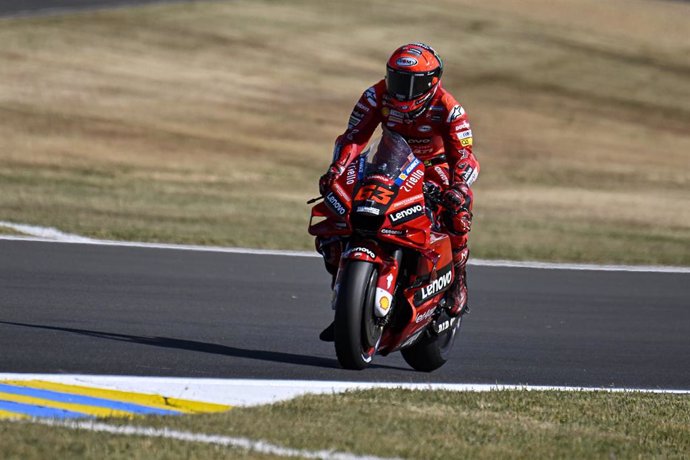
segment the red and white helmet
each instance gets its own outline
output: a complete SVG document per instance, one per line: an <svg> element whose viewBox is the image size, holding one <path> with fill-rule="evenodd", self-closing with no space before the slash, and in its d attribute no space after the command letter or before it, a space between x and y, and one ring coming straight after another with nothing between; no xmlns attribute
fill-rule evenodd
<svg viewBox="0 0 690 460"><path fill-rule="evenodd" d="M390 98L391 106L401 112L411 114L421 113L427 102L431 99L437 88L443 72L443 62L434 49L424 43L412 43L400 47L392 54L387 63L386 82L387 91Z"/></svg>

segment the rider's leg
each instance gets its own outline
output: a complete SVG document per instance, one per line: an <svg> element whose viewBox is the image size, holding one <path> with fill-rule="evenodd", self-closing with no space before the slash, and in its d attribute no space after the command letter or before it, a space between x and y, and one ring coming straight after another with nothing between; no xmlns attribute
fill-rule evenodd
<svg viewBox="0 0 690 460"><path fill-rule="evenodd" d="M317 252L323 256L325 266L327 271L332 275L331 288L333 288L339 265L344 245L342 239L338 237L334 237L326 239L317 237L315 243Z"/></svg>
<svg viewBox="0 0 690 460"><path fill-rule="evenodd" d="M451 316L455 316L469 312L468 301L468 292L467 285L466 266L469 256L469 249L467 246L467 234L461 235L454 235L450 234L453 253L453 259L455 276L452 284L448 292L447 300L449 301L449 311Z"/></svg>
<svg viewBox="0 0 690 460"><path fill-rule="evenodd" d="M336 237L327 239L323 239L316 237L316 250L323 256L326 269L332 276L331 285L332 289L334 286L340 261L344 246L344 241L340 238ZM332 322L319 335L320 340L328 342L334 341L334 322Z"/></svg>

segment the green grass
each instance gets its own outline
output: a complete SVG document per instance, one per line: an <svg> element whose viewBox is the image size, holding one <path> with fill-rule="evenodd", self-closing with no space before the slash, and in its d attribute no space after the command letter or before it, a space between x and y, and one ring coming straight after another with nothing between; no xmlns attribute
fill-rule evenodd
<svg viewBox="0 0 690 460"><path fill-rule="evenodd" d="M250 408L236 408L227 413L189 417L145 418L130 421L114 420L110 423L131 423L199 432L263 439L281 445L312 450L327 449L380 456L425 459L470 458L685 458L690 450L690 396L642 393L493 391L488 393L424 392L400 390L372 390L329 396L308 396L277 404ZM221 457L221 451L195 445L130 437L108 437L41 426L2 422L0 426L0 438L8 441L2 453L36 459L49 448L75 457L94 458L109 454L139 458L145 448L162 458L194 458L205 455ZM236 451L226 451L227 458L236 455Z"/></svg>
<svg viewBox="0 0 690 460"><path fill-rule="evenodd" d="M382 77L386 56L401 43L419 39L433 44L447 61L444 83L464 104L472 121L482 172L475 188L475 226L470 242L474 257L690 265L690 206L690 131L690 42L686 28L690 5L678 2L571 0L557 3L536 0L527 8L518 0L460 1L440 0L430 5L409 1L238 1L155 6L39 18L0 20L0 219L43 226L100 238L298 249L314 247L306 231L309 209L304 202L317 194L316 182L330 160L333 141L344 129L350 109L362 90ZM418 23L414 37L401 24Z"/></svg>

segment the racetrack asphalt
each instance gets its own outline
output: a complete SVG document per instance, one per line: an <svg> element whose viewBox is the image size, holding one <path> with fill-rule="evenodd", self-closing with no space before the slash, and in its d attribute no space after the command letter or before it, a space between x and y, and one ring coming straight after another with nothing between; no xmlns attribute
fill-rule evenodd
<svg viewBox="0 0 690 460"><path fill-rule="evenodd" d="M317 333L331 320L329 280L318 258L204 252L2 240L0 250L0 372L11 372L366 381L483 383L690 389L690 274L610 272L484 267L469 268L472 312L466 320L449 362L435 373L427 374L412 371L397 353L375 359L373 367L361 372L339 369L332 344L319 342Z"/></svg>

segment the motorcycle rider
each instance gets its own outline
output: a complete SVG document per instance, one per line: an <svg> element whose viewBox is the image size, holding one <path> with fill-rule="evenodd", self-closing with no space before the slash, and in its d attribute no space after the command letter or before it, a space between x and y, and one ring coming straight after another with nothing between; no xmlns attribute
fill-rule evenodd
<svg viewBox="0 0 690 460"><path fill-rule="evenodd" d="M467 304L466 265L469 254L467 242L471 226L473 194L470 187L479 174L479 164L472 151L473 135L465 110L442 85L443 62L434 49L424 43L412 43L399 47L387 61L386 77L366 90L356 104L350 116L347 130L336 139L332 163L319 182L320 193L325 196L333 183L366 146L378 124L403 136L415 155L425 164L425 181L441 189L445 213L442 217L443 230L449 235L453 252L455 277L447 296L450 316L457 316L469 311ZM328 271L333 275L337 272L344 242L338 238L324 239L317 238L316 247L323 257ZM320 339L333 341L333 323L321 333Z"/></svg>

